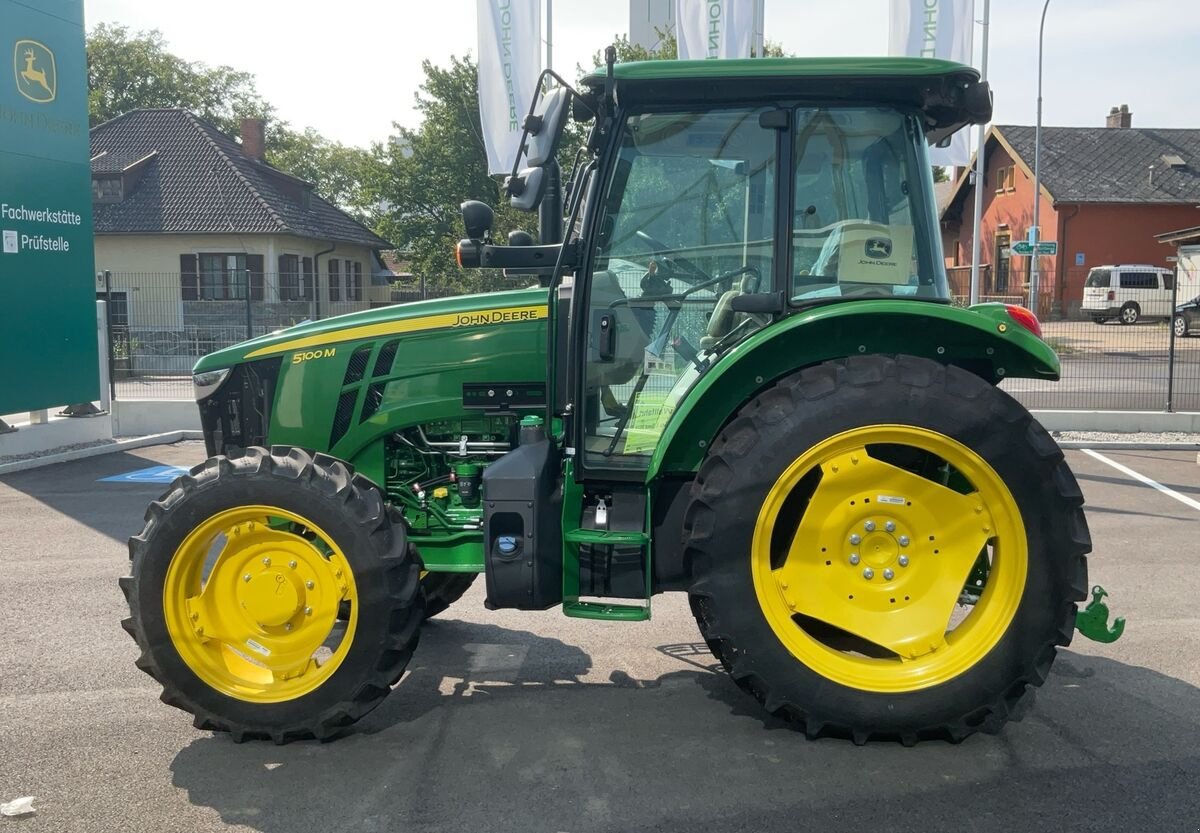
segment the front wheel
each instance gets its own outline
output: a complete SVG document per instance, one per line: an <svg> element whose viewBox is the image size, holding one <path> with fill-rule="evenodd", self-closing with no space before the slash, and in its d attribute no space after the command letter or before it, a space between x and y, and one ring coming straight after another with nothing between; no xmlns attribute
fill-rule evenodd
<svg viewBox="0 0 1200 833"><path fill-rule="evenodd" d="M1188 328L1186 318L1182 315L1176 315L1173 320L1173 330L1175 336L1181 338L1188 335Z"/></svg>
<svg viewBox="0 0 1200 833"><path fill-rule="evenodd" d="M690 597L701 631L735 682L776 714L812 735L835 734L863 742L874 736L910 742L933 737L957 740L979 729L998 730L1029 687L1043 683L1058 646L1071 642L1076 601L1086 597L1086 553L1090 548L1081 493L1056 444L1017 402L969 372L917 358L873 356L823 364L784 379L747 404L716 439L697 477L685 521L686 548L696 574Z"/></svg>
<svg viewBox="0 0 1200 833"><path fill-rule="evenodd" d="M196 727L230 732L236 740L267 737L279 743L306 737L329 737L379 704L402 673L416 645L423 612L418 563L407 544L403 523L392 517L379 488L338 460L292 448L247 448L240 457L215 457L175 481L167 492L147 509L144 531L130 539L132 574L120 580L131 614L123 623L142 651L136 664L163 685L162 701L194 714ZM344 605L349 613L343 622L337 614Z"/></svg>

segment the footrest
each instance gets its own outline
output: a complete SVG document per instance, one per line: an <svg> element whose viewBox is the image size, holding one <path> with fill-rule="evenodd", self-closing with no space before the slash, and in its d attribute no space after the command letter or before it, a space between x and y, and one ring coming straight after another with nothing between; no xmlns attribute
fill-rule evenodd
<svg viewBox="0 0 1200 833"><path fill-rule="evenodd" d="M625 546L644 546L649 543L649 536L643 532L637 531L620 531L585 529L581 528L569 531L564 535L567 542L579 544Z"/></svg>
<svg viewBox="0 0 1200 833"><path fill-rule="evenodd" d="M650 610L648 606L603 603L597 602L574 601L564 603L563 612L567 617L600 620L623 621L647 621L650 617Z"/></svg>

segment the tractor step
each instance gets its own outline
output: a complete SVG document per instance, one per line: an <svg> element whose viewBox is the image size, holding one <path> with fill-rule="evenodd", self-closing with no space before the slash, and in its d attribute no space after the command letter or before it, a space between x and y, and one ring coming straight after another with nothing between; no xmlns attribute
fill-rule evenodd
<svg viewBox="0 0 1200 833"><path fill-rule="evenodd" d="M575 544L605 545L614 546L635 546L642 547L649 543L650 539L648 535L639 531L619 531L578 528L570 531L565 534L566 541Z"/></svg>
<svg viewBox="0 0 1200 833"><path fill-rule="evenodd" d="M563 614L572 618L617 621L645 621L650 619L650 610L649 606L604 603L600 602L572 601L563 603Z"/></svg>

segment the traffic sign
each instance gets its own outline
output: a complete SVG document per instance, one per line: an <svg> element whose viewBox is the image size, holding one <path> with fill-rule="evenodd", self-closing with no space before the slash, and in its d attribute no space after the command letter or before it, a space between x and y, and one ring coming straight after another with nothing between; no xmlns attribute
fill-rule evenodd
<svg viewBox="0 0 1200 833"><path fill-rule="evenodd" d="M1027 241L1018 241L1012 245L1011 250L1012 254L1020 256L1032 256L1034 252L1033 245ZM1039 255L1057 255L1057 241L1038 241L1037 246L1037 251Z"/></svg>

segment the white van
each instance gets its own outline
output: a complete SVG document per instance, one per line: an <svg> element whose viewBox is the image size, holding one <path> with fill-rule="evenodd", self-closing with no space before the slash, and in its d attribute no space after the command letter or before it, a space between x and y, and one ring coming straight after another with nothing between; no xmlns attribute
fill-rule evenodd
<svg viewBox="0 0 1200 833"><path fill-rule="evenodd" d="M1082 312L1098 324L1114 319L1123 324L1134 324L1145 318L1169 320L1173 312L1171 302L1174 274L1168 269L1146 265L1111 265L1091 268L1084 282Z"/></svg>

